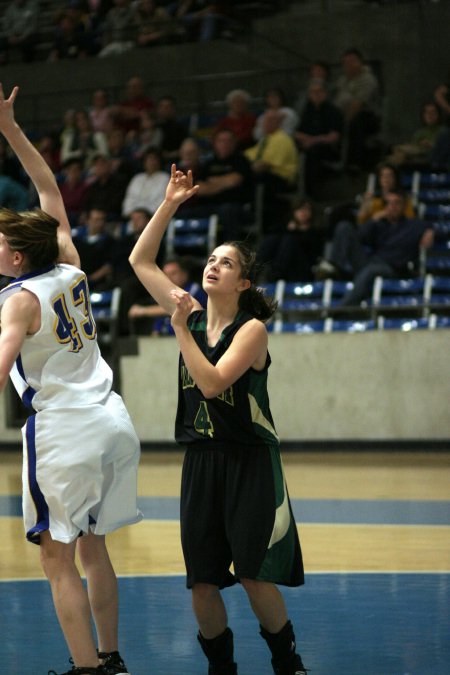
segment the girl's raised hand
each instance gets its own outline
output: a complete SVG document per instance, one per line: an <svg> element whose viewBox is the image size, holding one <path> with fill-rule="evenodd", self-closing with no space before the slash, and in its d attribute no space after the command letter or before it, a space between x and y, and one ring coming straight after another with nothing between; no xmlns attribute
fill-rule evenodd
<svg viewBox="0 0 450 675"><path fill-rule="evenodd" d="M14 103L19 90L18 86L14 87L9 97L10 98L5 99L5 97L2 84L0 82L0 129L2 129L5 124L9 124L14 121Z"/></svg>
<svg viewBox="0 0 450 675"><path fill-rule="evenodd" d="M172 163L171 170L171 176L166 191L166 200L180 204L182 203L195 194L198 190L198 186L193 184L193 177L191 169L186 174L181 171L177 170L176 165Z"/></svg>
<svg viewBox="0 0 450 675"><path fill-rule="evenodd" d="M192 311L194 305L192 297L189 293L180 289L173 289L170 294L176 305L175 310L171 318L171 323L174 328L177 326L185 326L189 315Z"/></svg>

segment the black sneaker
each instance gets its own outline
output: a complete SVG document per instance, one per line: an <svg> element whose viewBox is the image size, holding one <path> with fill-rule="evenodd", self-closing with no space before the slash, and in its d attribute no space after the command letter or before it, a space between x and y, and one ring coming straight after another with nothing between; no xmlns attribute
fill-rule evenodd
<svg viewBox="0 0 450 675"><path fill-rule="evenodd" d="M303 664L300 655L295 653L290 657L289 663L277 664L272 659L272 664L275 675L307 675L307 670Z"/></svg>
<svg viewBox="0 0 450 675"><path fill-rule="evenodd" d="M218 666L209 665L208 675L237 675L237 663L231 663L229 664L225 664Z"/></svg>
<svg viewBox="0 0 450 675"><path fill-rule="evenodd" d="M107 653L105 652L98 652L99 659L103 660L103 665L104 671L106 675L129 675L129 672L125 664L118 651L117 651Z"/></svg>
<svg viewBox="0 0 450 675"><path fill-rule="evenodd" d="M73 666L70 671L60 674L59 675L109 675L107 671L102 666L94 667L79 667ZM58 675L54 670L48 671L48 675Z"/></svg>

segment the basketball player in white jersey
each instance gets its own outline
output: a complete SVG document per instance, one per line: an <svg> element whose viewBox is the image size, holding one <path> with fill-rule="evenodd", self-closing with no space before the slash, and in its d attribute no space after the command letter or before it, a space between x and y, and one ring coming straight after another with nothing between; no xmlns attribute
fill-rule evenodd
<svg viewBox="0 0 450 675"><path fill-rule="evenodd" d="M0 208L0 274L14 279L0 294L1 323L0 344L0 392L4 389L9 373L20 396L33 410L23 429L24 460L23 467L23 507L25 531L29 541L40 545L41 563L50 583L56 612L74 663L69 675L116 675L129 673L118 651L118 605L117 582L105 543L105 535L119 527L139 521L141 517L136 505L137 473L140 452L139 441L121 398L112 391L112 372L99 352L86 277L79 267L79 258L71 239L70 228L55 177L41 156L28 140L14 119L14 104L18 88L6 99L0 84L0 130L35 185L42 210L20 213ZM86 575L88 590L85 589L74 561L76 547ZM97 644L91 629L91 615L95 621Z"/></svg>

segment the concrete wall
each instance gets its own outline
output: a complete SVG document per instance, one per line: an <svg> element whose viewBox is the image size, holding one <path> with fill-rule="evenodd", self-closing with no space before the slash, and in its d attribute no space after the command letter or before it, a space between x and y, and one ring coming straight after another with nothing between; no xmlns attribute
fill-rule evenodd
<svg viewBox="0 0 450 675"><path fill-rule="evenodd" d="M400 332L360 334L274 335L270 337L270 350L273 361L269 379L271 407L279 435L283 441L308 440L332 440L450 439L450 415L447 407L450 397L450 365L445 357L449 336L448 331L405 333ZM139 344L140 356L122 358L123 395L143 441L172 440L177 397L176 376L178 352L176 342L170 339L141 339Z"/></svg>
<svg viewBox="0 0 450 675"><path fill-rule="evenodd" d="M444 330L403 333L399 331L359 334L271 335L270 350L273 361L270 371L269 384L271 406L278 432L282 441L371 441L450 440L450 360L447 356L450 333ZM141 440L145 442L172 442L177 398L177 376L178 348L174 338L140 338L139 355L121 358L122 393ZM5 397L0 395L0 443L20 441L20 430L5 428Z"/></svg>

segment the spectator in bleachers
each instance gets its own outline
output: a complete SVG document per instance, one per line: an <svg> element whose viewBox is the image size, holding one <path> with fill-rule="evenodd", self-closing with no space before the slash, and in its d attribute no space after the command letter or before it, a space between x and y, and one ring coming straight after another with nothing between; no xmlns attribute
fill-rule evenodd
<svg viewBox="0 0 450 675"><path fill-rule="evenodd" d="M200 145L196 139L188 136L181 144L179 150L179 155L177 164L177 168L185 173L189 170L191 170L193 174L194 183L197 183L199 175L202 175L202 170L205 162ZM198 195L196 194L191 197L188 201L179 206L178 212L180 217L184 217L184 213L186 209L191 209L196 205L198 205Z"/></svg>
<svg viewBox="0 0 450 675"><path fill-rule="evenodd" d="M356 306L371 295L374 280L378 276L390 278L415 276L421 248L429 248L433 242L434 231L422 220L407 218L405 214L405 196L402 191L392 189L385 197L385 215L377 219L372 218L356 228L351 223L344 221L338 224L334 233L330 252L326 260L318 266L318 277L353 278L353 289L346 293L342 301L342 306Z"/></svg>
<svg viewBox="0 0 450 675"><path fill-rule="evenodd" d="M376 177L375 190L368 190L363 194L359 208L357 212L357 221L360 225L370 219L380 219L385 217L387 212L387 197L391 190L401 189L401 175L398 168L387 162L383 162L377 167ZM416 214L413 201L409 195L405 195L404 213L407 218L414 218Z"/></svg>
<svg viewBox="0 0 450 675"><path fill-rule="evenodd" d="M131 50L135 47L136 24L133 6L130 0L114 0L114 6L107 12L103 26L102 34L103 40L103 47L99 53L99 57L105 57L123 54Z"/></svg>
<svg viewBox="0 0 450 675"><path fill-rule="evenodd" d="M6 175L0 173L0 207L11 209L17 211L23 211L28 209L29 203L29 197L27 189L23 185L23 184Z"/></svg>
<svg viewBox="0 0 450 675"><path fill-rule="evenodd" d="M113 267L114 286L119 286L121 290L118 314L118 326L120 336L127 336L130 331L130 324L128 316L128 311L133 304L145 304L149 302L149 296L145 289L135 275L129 263L128 258L133 247L151 217L150 213L145 208L139 208L132 211L127 221L120 223L116 236L116 242ZM158 260L162 262L163 252Z"/></svg>
<svg viewBox="0 0 450 675"><path fill-rule="evenodd" d="M100 209L95 208L88 211L86 226L73 230L73 240L80 257L82 268L86 274L91 291L101 291L110 289L114 285L112 276L115 246L114 240L107 230L107 212Z"/></svg>
<svg viewBox="0 0 450 675"><path fill-rule="evenodd" d="M62 168L62 176L59 182L59 187L70 224L72 228L78 227L83 214L85 210L86 196L88 185L84 175L84 166L82 160L78 158L67 159Z"/></svg>
<svg viewBox="0 0 450 675"><path fill-rule="evenodd" d="M155 149L148 149L144 155L143 160L143 171L140 172L133 176L127 187L122 205L122 216L127 219L133 210L145 208L152 216L156 210L164 197L167 186L170 176L167 172L162 170L162 160L160 152Z"/></svg>
<svg viewBox="0 0 450 675"><path fill-rule="evenodd" d="M440 110L442 115L445 122L450 122L450 88L449 84L445 83L441 83L435 88L433 97Z"/></svg>
<svg viewBox="0 0 450 675"><path fill-rule="evenodd" d="M90 37L90 41L92 48L92 53L95 55L99 53L103 47L103 32L107 13L113 6L113 0L69 0L69 6L75 6L79 8L81 12L83 21Z"/></svg>
<svg viewBox="0 0 450 675"><path fill-rule="evenodd" d="M121 127L126 132L132 130L136 132L139 128L141 111L146 110L153 110L154 103L151 97L146 94L144 82L140 76L133 76L126 82L126 87L125 96L118 105L113 107L113 113L116 125Z"/></svg>
<svg viewBox="0 0 450 675"><path fill-rule="evenodd" d="M297 113L294 109L286 105L286 97L282 89L278 87L272 87L266 91L264 96L265 108L264 112L258 116L256 122L253 132L254 139L258 141L263 136L264 114L265 110L277 110L283 115L282 119L281 128L289 135L293 136L297 127L299 120Z"/></svg>
<svg viewBox="0 0 450 675"><path fill-rule="evenodd" d="M126 146L133 160L135 166L140 167L144 155L147 150L152 149L160 151L163 139L162 131L157 127L155 114L151 111L143 110L140 115L140 122L139 129L128 133L126 139Z"/></svg>
<svg viewBox="0 0 450 675"><path fill-rule="evenodd" d="M258 251L258 261L262 268L264 281L271 282L281 279L288 281L314 281L314 268L323 251L324 243L323 234L315 222L314 206L312 200L302 199L294 205L290 219L284 232L269 234L263 238Z"/></svg>
<svg viewBox="0 0 450 675"><path fill-rule="evenodd" d="M108 133L111 129L113 125L113 119L112 108L109 102L107 93L105 89L96 89L92 94L90 105L88 107L88 112L93 130L105 133Z"/></svg>
<svg viewBox="0 0 450 675"><path fill-rule="evenodd" d="M232 8L229 0L182 0L178 4L175 17L179 20L186 30L186 36L188 40L209 41L218 37L223 29L227 27L229 22Z"/></svg>
<svg viewBox="0 0 450 675"><path fill-rule="evenodd" d="M385 160L392 164L404 168L417 169L426 168L430 163L432 149L443 127L440 114L440 110L438 106L435 102L431 101L423 104L420 117L420 127L413 133L409 142L396 145L392 148L392 153Z"/></svg>
<svg viewBox="0 0 450 675"><path fill-rule="evenodd" d="M281 129L282 117L281 112L274 110L265 111L263 125L264 135L255 145L245 151L245 156L249 159L256 182L264 185L264 215L263 228L265 233L283 230L286 224L290 205L286 197L296 191L299 167L299 156L295 142L291 136Z"/></svg>
<svg viewBox="0 0 450 675"><path fill-rule="evenodd" d="M61 169L61 162L60 147L58 142L53 133L46 133L39 138L36 143L36 146L48 165L55 174Z"/></svg>
<svg viewBox="0 0 450 675"><path fill-rule="evenodd" d="M450 127L446 126L440 132L431 151L430 160L431 169L437 170L450 171Z"/></svg>
<svg viewBox="0 0 450 675"><path fill-rule="evenodd" d="M8 62L10 55L12 49L20 51L23 61L30 62L34 60L35 56L35 50L38 39L38 4L36 0L11 0L6 9L2 20L0 42L0 65Z"/></svg>
<svg viewBox="0 0 450 675"><path fill-rule="evenodd" d="M251 202L253 194L253 178L250 164L246 157L239 151L236 137L232 131L224 129L215 132L212 143L213 147L213 155L205 160L198 169L195 182L200 186L194 201L179 212L185 218L207 217L217 213L220 229L220 236L223 240L228 241L241 238L245 219L245 207Z"/></svg>
<svg viewBox="0 0 450 675"><path fill-rule="evenodd" d="M107 154L111 161L112 169L114 174L122 176L124 180L127 184L139 169L141 165L141 157L137 162L133 152L132 144L127 142L127 138L123 130L119 128L113 128L107 135Z"/></svg>
<svg viewBox="0 0 450 675"><path fill-rule="evenodd" d="M182 142L179 149L179 157L177 167L180 170L186 173L190 169L193 173L195 183L203 164L202 154L202 150L197 140L191 137L187 137Z"/></svg>
<svg viewBox="0 0 450 675"><path fill-rule="evenodd" d="M164 7L158 5L157 0L138 0L135 10L135 17L137 29L137 33L136 42L138 47L147 47L165 43L173 35L176 24Z"/></svg>
<svg viewBox="0 0 450 675"><path fill-rule="evenodd" d="M7 176L20 183L27 184L28 180L25 179L25 175L15 155L11 154L9 146L6 142L5 138L0 133L0 174Z"/></svg>
<svg viewBox="0 0 450 675"><path fill-rule="evenodd" d="M448 83L441 83L435 88L434 95L434 99L441 112L444 124L444 128L440 132L437 137L431 151L430 162L432 169L439 170L450 171L450 87Z"/></svg>
<svg viewBox="0 0 450 675"><path fill-rule="evenodd" d="M58 142L60 149L64 143L67 143L66 136L71 137L75 131L75 109L70 108L64 111L62 121L57 133L58 133Z"/></svg>
<svg viewBox="0 0 450 675"><path fill-rule="evenodd" d="M174 332L170 322L170 317L165 310L154 302L147 292L146 297L144 295L129 307L128 316L129 321L133 323L133 332L156 336L173 336ZM182 288L206 307L207 296L200 283L193 279L193 262L188 256L178 256L166 260L162 267L163 271L174 285Z"/></svg>
<svg viewBox="0 0 450 675"><path fill-rule="evenodd" d="M226 103L228 107L228 111L219 121L216 126L215 130L230 129L235 135L238 141L239 149L243 150L251 146L254 142L253 133L257 118L250 108L251 97L247 91L240 89L236 89L229 92L226 97Z"/></svg>
<svg viewBox="0 0 450 675"><path fill-rule="evenodd" d="M326 87L322 80L311 80L308 89L308 99L302 113L295 135L299 149L304 155L304 187L307 195L318 198L322 184L330 172L329 167L331 162L339 162L341 155L341 144L343 129L343 120L342 113L329 99Z"/></svg>
<svg viewBox="0 0 450 675"><path fill-rule="evenodd" d="M106 212L108 221L117 222L121 221L122 203L128 183L128 179L120 171L116 172L114 170L113 160L107 155L99 154L93 157L89 173L89 186L86 195L86 208L89 210L95 208Z"/></svg>
<svg viewBox="0 0 450 675"><path fill-rule="evenodd" d="M366 168L366 144L367 138L377 133L380 129L379 100L379 84L370 66L366 64L359 50L352 48L345 51L342 57L342 73L337 80L334 104L342 111L346 125L347 145L347 152L346 161L349 168Z"/></svg>
<svg viewBox="0 0 450 675"><path fill-rule="evenodd" d="M63 10L58 11L55 20L55 27L53 39L53 43L48 56L48 61L57 61L63 59L76 59L94 55L95 51L93 38L89 31L89 27L85 23L82 18L80 8L76 5L71 5Z"/></svg>
<svg viewBox="0 0 450 675"><path fill-rule="evenodd" d="M130 213L129 218L121 221L117 226L113 234L115 241L115 250L113 268L113 279L116 286L135 276L129 263L128 258L138 238L152 216L145 208L137 208Z"/></svg>
<svg viewBox="0 0 450 675"><path fill-rule="evenodd" d="M160 147L164 163L168 164L178 160L180 146L183 141L188 135L188 130L181 120L178 118L176 101L172 95L164 95L157 100L156 111L156 124L158 128L162 133L162 141Z"/></svg>
<svg viewBox="0 0 450 675"><path fill-rule="evenodd" d="M318 60L311 63L308 73L308 79L305 88L299 91L294 107L298 114L301 116L308 99L308 92L310 81L321 81L326 88L331 100L334 96L334 87L331 78L330 66L326 61Z"/></svg>
<svg viewBox="0 0 450 675"><path fill-rule="evenodd" d="M83 160L85 170L90 166L92 158L97 154L107 154L108 150L106 137L104 133L93 129L88 112L85 110L79 110L75 112L75 126L67 132L64 136L61 147L61 162L63 163L70 159L75 157Z"/></svg>

